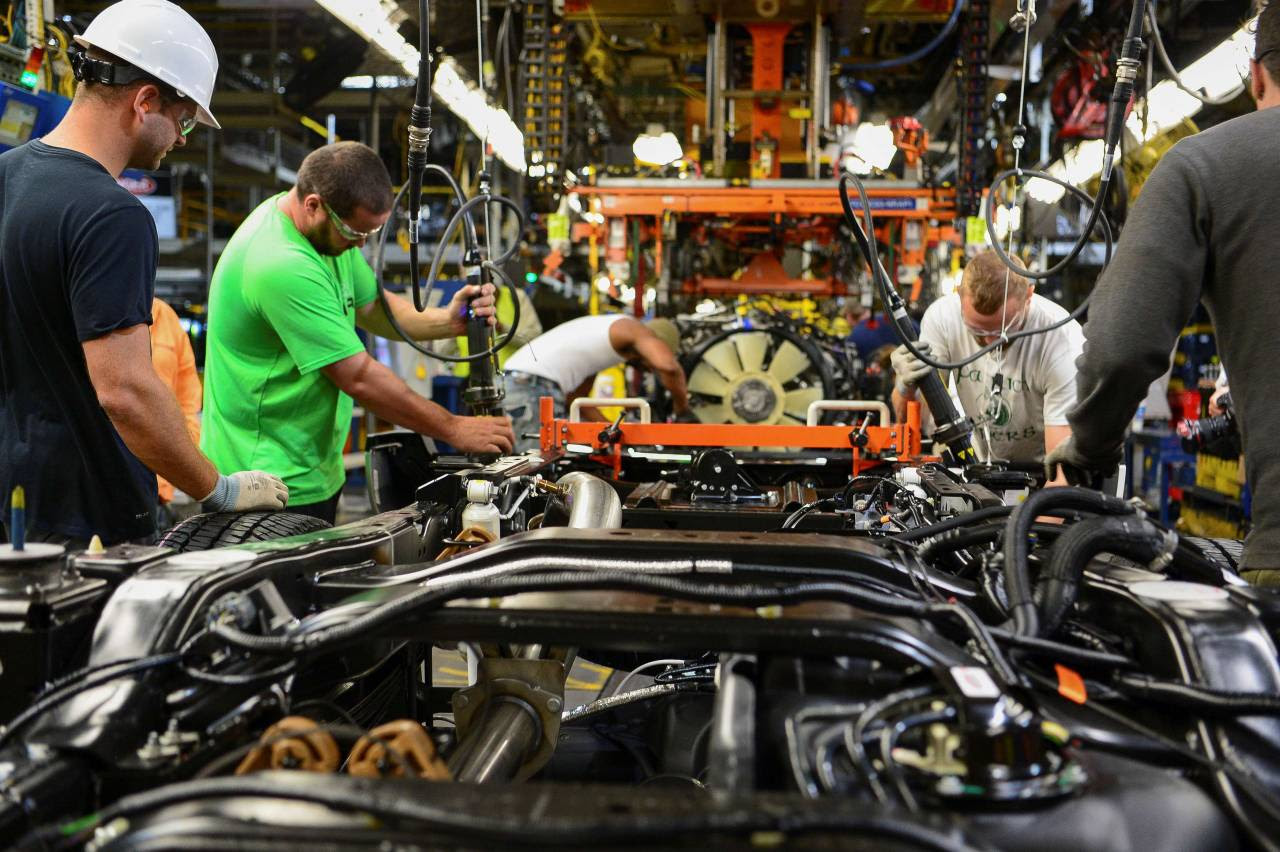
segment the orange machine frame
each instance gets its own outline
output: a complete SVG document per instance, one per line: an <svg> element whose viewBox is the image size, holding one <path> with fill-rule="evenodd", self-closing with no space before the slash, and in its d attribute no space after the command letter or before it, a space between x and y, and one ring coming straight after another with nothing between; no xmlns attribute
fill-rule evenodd
<svg viewBox="0 0 1280 852"><path fill-rule="evenodd" d="M688 180L638 179L577 187L572 191L592 199L592 208L608 219L654 218L655 270L660 273L662 258L662 220L665 215L738 219L730 227L745 231L754 229L749 222L762 219L780 222L782 217L809 219L805 227L821 229L824 225L832 234L842 209L835 181L758 180L743 186L727 180ZM909 220L921 222L927 229L925 243L955 236L950 224L956 217L954 188L918 187L905 182L873 182L867 190L877 217L882 220ZM827 296L844 294L844 283L833 278L808 280L788 280L777 262L763 256L754 260L738 279L705 278L672 283L689 294L723 295L772 293ZM642 277L635 282L637 315L643 313L643 291L646 283ZM608 222L589 232L598 235L608 234ZM915 259L924 262L922 248Z"/></svg>
<svg viewBox="0 0 1280 852"><path fill-rule="evenodd" d="M570 444L589 445L595 451L593 455L612 465L615 480L621 476L623 446L701 447L782 446L809 449L843 449L851 451L851 474L855 476L882 463L879 459L866 459L863 454L892 450L900 460L937 461L937 457L923 456L920 405L913 401L908 403L906 421L888 426L869 426L865 429L866 445L856 446L851 439L857 429L841 426L645 423L619 422L620 439L610 444L600 438L606 423L555 419L553 397L541 397L540 402L540 440L542 452L549 457L562 455Z"/></svg>

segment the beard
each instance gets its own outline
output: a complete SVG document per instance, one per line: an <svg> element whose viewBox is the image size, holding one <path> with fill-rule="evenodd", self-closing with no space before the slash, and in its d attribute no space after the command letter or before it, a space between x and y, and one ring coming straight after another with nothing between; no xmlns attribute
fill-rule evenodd
<svg viewBox="0 0 1280 852"><path fill-rule="evenodd" d="M327 222L322 222L309 232L303 232L303 235L319 255L327 257L336 257L346 252L352 246L344 242L340 245L336 242L336 238Z"/></svg>

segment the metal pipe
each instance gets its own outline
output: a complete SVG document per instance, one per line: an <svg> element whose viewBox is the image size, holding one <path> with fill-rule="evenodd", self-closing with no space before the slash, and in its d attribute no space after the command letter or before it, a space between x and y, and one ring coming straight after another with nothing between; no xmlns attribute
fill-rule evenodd
<svg viewBox="0 0 1280 852"><path fill-rule="evenodd" d="M517 699L503 698L493 704L481 722L473 729L450 758L448 767L456 781L474 783L512 780L536 745L539 734L540 723L534 710Z"/></svg>
<svg viewBox="0 0 1280 852"><path fill-rule="evenodd" d="M556 483L567 489L566 505L569 511L568 527L583 529L617 529L621 527L622 517L621 501L616 491L605 481L588 473L574 471L564 475Z"/></svg>

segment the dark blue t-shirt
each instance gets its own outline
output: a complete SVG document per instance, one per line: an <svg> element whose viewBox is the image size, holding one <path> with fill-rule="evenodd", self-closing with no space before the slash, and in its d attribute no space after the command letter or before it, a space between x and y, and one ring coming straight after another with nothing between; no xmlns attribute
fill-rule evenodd
<svg viewBox="0 0 1280 852"><path fill-rule="evenodd" d="M897 346L900 342L894 330L891 319L887 313L872 314L872 316L857 323L848 338L854 345L860 358L865 362L869 361L875 352L883 346L891 344ZM919 331L919 325L912 319L912 323Z"/></svg>
<svg viewBox="0 0 1280 852"><path fill-rule="evenodd" d="M154 534L153 512L157 502L156 477L128 450L99 403L87 370L81 343L150 321L158 242L152 216L99 163L82 154L34 141L0 155L0 501L7 522L12 486L25 487L28 529L81 538L99 534L107 545Z"/></svg>

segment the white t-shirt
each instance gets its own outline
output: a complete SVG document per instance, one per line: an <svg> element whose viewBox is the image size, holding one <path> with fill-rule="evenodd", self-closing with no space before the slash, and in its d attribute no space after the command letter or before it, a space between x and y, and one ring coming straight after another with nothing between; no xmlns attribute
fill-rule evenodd
<svg viewBox="0 0 1280 852"><path fill-rule="evenodd" d="M624 360L610 344L609 330L613 324L624 317L619 314L580 317L561 324L545 332L515 352L504 364L503 370L523 372L555 381L565 393L571 392L592 376Z"/></svg>
<svg viewBox="0 0 1280 852"><path fill-rule="evenodd" d="M1067 414L1076 402L1076 360L1081 353L1084 339L1081 325L1073 320L1053 331L1016 340L1003 350L1002 358L996 349L951 374L955 392L965 413L975 422L974 443L980 458L1024 462L1043 461L1045 426L1067 426ZM936 301L927 309L921 325L920 340L929 343L937 360L953 362L970 356L982 347L962 321L960 294L953 293ZM1065 318L1069 312L1050 300L1033 293L1024 329L1047 327ZM1000 395L992 393L996 375L1002 378Z"/></svg>

